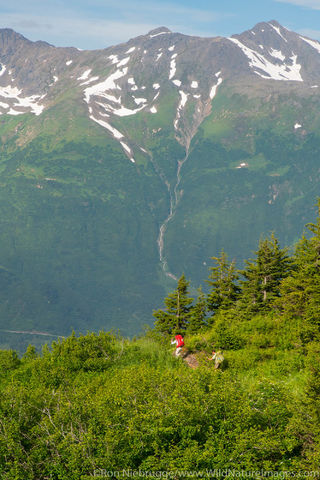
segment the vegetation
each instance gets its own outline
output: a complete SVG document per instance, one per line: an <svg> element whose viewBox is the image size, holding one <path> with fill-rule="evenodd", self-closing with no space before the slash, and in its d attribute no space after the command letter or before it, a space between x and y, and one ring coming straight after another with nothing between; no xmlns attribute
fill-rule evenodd
<svg viewBox="0 0 320 480"><path fill-rule="evenodd" d="M174 125L180 94L172 82L161 91L156 114L145 111L126 117L118 117L114 126L125 135L126 141L133 149L136 163L131 163L120 144L102 127L88 118L87 106L72 87L62 82L60 93L52 105L40 115L1 116L0 141L0 202L1 206L0 227L1 260L0 265L0 348L14 348L24 353L30 341L37 346L60 335L68 336L73 329L77 332L108 330L116 325L124 335L136 335L144 324L152 323L152 310L162 308L161 300L176 287L171 278L165 275L159 262L158 239L160 227L170 213L170 196L174 198L178 164L186 155L185 149L177 140ZM320 153L319 116L320 101L315 91L306 97L295 93L295 89L266 97L253 89L235 90L233 85L223 82L213 100L211 113L201 124L190 144L189 155L180 172L181 180L177 189L178 205L165 231L163 253L171 273L178 277L183 272L192 287L198 287L208 276L208 263L224 249L231 260L235 259L239 268L245 268L243 262L257 246L260 236L275 231L281 245L294 245L305 223L315 219L314 200L319 184L318 158ZM194 118L191 110L182 123L186 133L194 132ZM142 69L134 80L143 86L149 72ZM49 336L6 332L9 324L12 331L40 332ZM101 75L110 71L110 66L99 65ZM298 117L303 129L293 129ZM189 97L186 107L199 101ZM161 73L153 70L154 82ZM191 298L197 293L191 288ZM165 69L163 80L168 80Z"/></svg>
<svg viewBox="0 0 320 480"><path fill-rule="evenodd" d="M146 472L154 479L160 470L175 478L188 478L193 471L200 478L214 477L213 470L226 470L239 472L270 471L274 476L288 472L319 476L320 446L320 370L319 366L320 344L320 201L317 223L308 225L311 236L300 239L292 258L286 249L281 249L274 234L260 241L255 259L250 260L241 275L223 252L213 259L215 265L209 269L209 291L205 294L200 290L196 302L189 296L187 279L182 275L174 292L165 299L165 309L155 311L155 329L149 330L141 337L128 340L112 332L71 336L43 347L41 354L30 345L21 359L13 350L0 351L0 475L7 480L32 480L36 479L75 480L116 475L110 472L120 472L125 477L130 477L130 472ZM186 348L197 358L198 368L192 370L184 360L173 356L169 338L177 332L185 333ZM223 350L225 360L217 371L208 359L212 348Z"/></svg>

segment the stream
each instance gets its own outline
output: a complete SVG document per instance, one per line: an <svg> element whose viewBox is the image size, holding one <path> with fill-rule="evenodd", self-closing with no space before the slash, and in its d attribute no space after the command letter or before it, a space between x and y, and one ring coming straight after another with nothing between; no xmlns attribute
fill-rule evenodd
<svg viewBox="0 0 320 480"><path fill-rule="evenodd" d="M172 195L170 192L170 185L166 181L170 195L170 207L169 214L160 227L159 232L158 241L157 239L159 253L159 257L162 269L166 276L171 278L177 281L178 279L174 274L169 271L169 269L166 257L164 253L164 238L168 224L174 216L179 202L181 197L181 195L178 189L181 179L181 169L184 164L187 160L189 155L189 150L187 147L186 154L183 160L178 161L178 165L176 178L176 182L173 190L174 194Z"/></svg>

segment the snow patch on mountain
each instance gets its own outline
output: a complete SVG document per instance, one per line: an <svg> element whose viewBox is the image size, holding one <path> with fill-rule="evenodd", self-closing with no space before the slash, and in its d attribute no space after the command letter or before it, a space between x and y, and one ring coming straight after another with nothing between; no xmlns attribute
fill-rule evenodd
<svg viewBox="0 0 320 480"><path fill-rule="evenodd" d="M124 66L129 62L130 58L130 56L125 58L124 59L117 63L117 66L118 68Z"/></svg>
<svg viewBox="0 0 320 480"><path fill-rule="evenodd" d="M10 115L19 115L23 113L24 112L19 112L11 108L10 109L8 112L4 112Z"/></svg>
<svg viewBox="0 0 320 480"><path fill-rule="evenodd" d="M223 80L222 79L220 76L220 72L217 72L215 75L218 79L216 84L212 86L209 95L210 99L212 100L215 96L216 95L218 86L222 83Z"/></svg>
<svg viewBox="0 0 320 480"><path fill-rule="evenodd" d="M270 23L269 24L278 34L287 44L287 39L282 35L279 27L277 27L274 25Z"/></svg>
<svg viewBox="0 0 320 480"><path fill-rule="evenodd" d="M303 80L300 74L301 65L297 63L297 56L293 52L290 58L291 63L273 64L262 55L246 46L237 39L233 38L229 38L229 40L236 44L242 51L246 55L249 60L249 66L254 69L254 73L258 75L263 78L267 79L287 81L297 81L302 82ZM256 70L257 69L263 72L268 75L264 75Z"/></svg>
<svg viewBox="0 0 320 480"><path fill-rule="evenodd" d="M104 81L92 86L85 89L84 92L86 102L89 103L91 96L99 96L104 97L106 91L111 90L117 89L121 90L120 86L116 84L116 80L118 80L126 75L128 71L127 67L117 70L108 77Z"/></svg>
<svg viewBox="0 0 320 480"><path fill-rule="evenodd" d="M181 117L181 112L182 110L185 106L187 102L189 94L186 93L181 90L179 90L180 98L181 96L180 101L177 108L176 117L174 121L174 127L177 131L178 128L178 124Z"/></svg>
<svg viewBox="0 0 320 480"><path fill-rule="evenodd" d="M91 119L105 128L109 130L116 139L120 139L124 137L124 135L116 129L106 122L101 120L97 119L91 115L90 114L90 119Z"/></svg>
<svg viewBox="0 0 320 480"><path fill-rule="evenodd" d="M121 140L125 137L124 136L121 132L113 127L108 123L103 120L95 118L93 115L90 115L90 119L94 121L106 129L112 134L114 138L120 141L120 143L125 151L130 154L130 155L132 155L131 149ZM131 156L130 159L133 163L135 163L135 159Z"/></svg>
<svg viewBox="0 0 320 480"><path fill-rule="evenodd" d="M131 154L131 150L127 144L122 141L120 141L121 144L126 151Z"/></svg>
<svg viewBox="0 0 320 480"><path fill-rule="evenodd" d="M165 31L162 32L160 32L155 34L149 35L149 38L153 38L161 35L168 34L171 32Z"/></svg>
<svg viewBox="0 0 320 480"><path fill-rule="evenodd" d="M121 104L121 96L118 98L113 95L105 93L104 92L103 98L104 98L114 103ZM97 104L102 106L105 107L105 104L101 102L96 102Z"/></svg>
<svg viewBox="0 0 320 480"><path fill-rule="evenodd" d="M1 68L0 75L1 76L5 73L6 69L6 66L4 64L0 64Z"/></svg>
<svg viewBox="0 0 320 480"><path fill-rule="evenodd" d="M134 100L137 105L143 104L147 102L147 99L143 98L135 98L134 96Z"/></svg>
<svg viewBox="0 0 320 480"><path fill-rule="evenodd" d="M182 83L179 79L176 79L172 81L172 83L179 87L180 87Z"/></svg>
<svg viewBox="0 0 320 480"><path fill-rule="evenodd" d="M319 54L320 52L320 43L316 41L308 39L304 37L300 36L301 39L307 43L316 50L317 50Z"/></svg>
<svg viewBox="0 0 320 480"><path fill-rule="evenodd" d="M160 59L163 54L163 52L162 52L158 54L156 60L156 62Z"/></svg>
<svg viewBox="0 0 320 480"><path fill-rule="evenodd" d="M175 53L171 58L170 65L169 80L170 80L175 76L176 70L176 61L175 59L177 55Z"/></svg>
<svg viewBox="0 0 320 480"><path fill-rule="evenodd" d="M114 114L121 117L134 115L138 112L145 108L146 105L145 104L140 107L141 108L134 109L130 109L126 107L122 106L121 107L120 109L114 109L111 107L108 108L112 111L113 115Z"/></svg>
<svg viewBox="0 0 320 480"><path fill-rule="evenodd" d="M128 54L131 53L134 51L135 51L136 47L134 47L136 46L132 47L124 53Z"/></svg>
<svg viewBox="0 0 320 480"><path fill-rule="evenodd" d="M238 169L248 167L248 164L244 162L240 163L236 168Z"/></svg>
<svg viewBox="0 0 320 480"><path fill-rule="evenodd" d="M270 55L281 60L282 61L286 59L285 55L283 55L281 51L273 49L274 48L271 48L269 54L270 52Z"/></svg>
<svg viewBox="0 0 320 480"><path fill-rule="evenodd" d="M179 92L181 96L181 99L179 107L180 109L184 107L186 104L188 99L188 95L190 94L187 94L181 90Z"/></svg>
<svg viewBox="0 0 320 480"><path fill-rule="evenodd" d="M93 82L98 80L99 78L99 76L97 76L89 78L87 81L81 83L80 86L87 85Z"/></svg>
<svg viewBox="0 0 320 480"><path fill-rule="evenodd" d="M198 88L198 82L196 81L192 81L191 86L191 88Z"/></svg>
<svg viewBox="0 0 320 480"><path fill-rule="evenodd" d="M8 98L15 101L12 106L3 103L1 106L4 108L8 108L10 106L10 110L6 112L0 112L5 113L12 115L18 115L23 114L28 112L25 111L18 111L11 107L20 108L30 108L31 112L38 116L43 112L44 106L37 103L45 96L35 95L24 97L21 96L22 90L20 90L16 87L13 87L10 85L4 87L0 87L0 97Z"/></svg>
<svg viewBox="0 0 320 480"><path fill-rule="evenodd" d="M27 97L17 98L18 102L14 104L14 106L21 107L27 107L31 109L32 113L33 113L37 116L41 114L45 106L37 104L37 100L42 97L38 95L33 95L29 97Z"/></svg>
<svg viewBox="0 0 320 480"><path fill-rule="evenodd" d="M86 80L88 79L90 74L92 70L93 69L87 69L81 76L76 79L79 80Z"/></svg>
<svg viewBox="0 0 320 480"><path fill-rule="evenodd" d="M116 55L111 55L108 57L112 62L112 64L118 63L119 61L118 56Z"/></svg>
<svg viewBox="0 0 320 480"><path fill-rule="evenodd" d="M69 60L67 61L66 62L67 67L68 66L72 64L73 62L73 60Z"/></svg>

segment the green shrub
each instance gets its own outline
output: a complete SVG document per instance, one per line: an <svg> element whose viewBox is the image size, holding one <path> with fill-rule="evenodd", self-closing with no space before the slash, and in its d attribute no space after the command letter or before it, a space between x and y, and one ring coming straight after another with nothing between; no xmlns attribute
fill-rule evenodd
<svg viewBox="0 0 320 480"><path fill-rule="evenodd" d="M215 327L216 341L215 348L221 348L225 350L236 350L240 349L244 346L246 342L244 337L239 333L238 325L234 324L228 324L223 318L217 322Z"/></svg>
<svg viewBox="0 0 320 480"><path fill-rule="evenodd" d="M195 335L191 337L186 337L185 342L186 348L192 352L205 350L206 351L210 352L211 346L203 335L199 334L200 335Z"/></svg>
<svg viewBox="0 0 320 480"><path fill-rule="evenodd" d="M9 372L18 368L20 364L21 363L19 359L16 351L12 350L0 350L0 375L4 376Z"/></svg>

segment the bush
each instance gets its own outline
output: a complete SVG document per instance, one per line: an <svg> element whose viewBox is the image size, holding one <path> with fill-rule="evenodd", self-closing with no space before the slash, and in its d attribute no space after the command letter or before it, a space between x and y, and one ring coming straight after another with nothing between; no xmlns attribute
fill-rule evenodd
<svg viewBox="0 0 320 480"><path fill-rule="evenodd" d="M186 348L192 352L198 351L205 350L209 352L211 348L208 342L204 337L204 336L200 334L187 338L185 342Z"/></svg>
<svg viewBox="0 0 320 480"><path fill-rule="evenodd" d="M13 370L19 367L20 363L21 363L19 359L16 351L12 350L0 350L0 375L6 376L7 372L8 372Z"/></svg>
<svg viewBox="0 0 320 480"><path fill-rule="evenodd" d="M215 331L215 336L216 340L215 344L215 348L221 348L225 350L237 350L242 348L246 344L245 338L238 333L239 329L237 325L233 324L228 324L223 317L222 319L216 322Z"/></svg>

